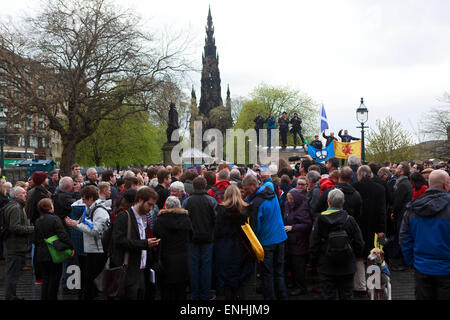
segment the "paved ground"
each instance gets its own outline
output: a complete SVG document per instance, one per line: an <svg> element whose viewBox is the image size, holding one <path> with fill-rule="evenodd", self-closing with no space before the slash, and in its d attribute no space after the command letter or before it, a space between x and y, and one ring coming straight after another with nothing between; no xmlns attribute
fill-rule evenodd
<svg viewBox="0 0 450 320"><path fill-rule="evenodd" d="M392 290L392 300L414 300L414 272L410 269L409 271L399 272L392 272L391 278ZM40 285L34 283L34 276L31 270L22 272L17 289L18 296L28 300L39 300L40 296ZM247 300L262 300L262 294L257 293L257 285L260 281L253 277L248 286L247 291ZM308 292L306 295L290 297L290 300L320 300L320 294L312 291L313 284L309 280ZM4 300L4 284L5 260L0 260L0 300ZM63 295L60 290L59 300L77 300L77 295ZM355 298L355 300L368 300L368 298ZM220 296L217 300L222 300ZM28 258L28 263L30 262Z"/></svg>

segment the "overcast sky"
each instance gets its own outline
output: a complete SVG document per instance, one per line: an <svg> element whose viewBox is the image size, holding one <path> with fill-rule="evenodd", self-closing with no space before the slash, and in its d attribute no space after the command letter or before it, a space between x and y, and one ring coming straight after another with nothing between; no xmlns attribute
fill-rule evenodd
<svg viewBox="0 0 450 320"><path fill-rule="evenodd" d="M232 97L247 96L261 81L273 85L288 85L305 93L319 103L324 104L331 130L347 128L353 136L360 136L355 114L362 96L369 111L368 125L374 129L376 119L383 119L389 115L402 122L403 128L411 132L417 128L418 122L432 106L450 105L438 101L446 91L450 93L450 1L446 0L376 0L281 0L277 1L255 0L169 0L161 1L139 0L115 0L123 6L132 8L155 28L188 31L193 39L193 50L200 68L208 6L211 5L222 84L222 98L226 97L226 87L229 83ZM1 0L2 16L9 15L13 17L24 12L32 14L39 2L35 0ZM199 100L200 94L200 72L191 76Z"/></svg>

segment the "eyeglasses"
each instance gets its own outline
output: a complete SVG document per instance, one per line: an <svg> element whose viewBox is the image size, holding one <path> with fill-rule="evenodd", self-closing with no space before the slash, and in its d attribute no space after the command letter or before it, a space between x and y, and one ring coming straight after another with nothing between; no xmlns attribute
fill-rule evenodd
<svg viewBox="0 0 450 320"><path fill-rule="evenodd" d="M297 186L305 186L308 184L305 183L301 184L303 183L298 183Z"/></svg>

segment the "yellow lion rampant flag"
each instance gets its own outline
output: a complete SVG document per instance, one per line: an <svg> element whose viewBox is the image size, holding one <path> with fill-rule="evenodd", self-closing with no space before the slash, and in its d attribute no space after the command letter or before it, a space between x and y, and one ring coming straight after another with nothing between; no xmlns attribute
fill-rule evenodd
<svg viewBox="0 0 450 320"><path fill-rule="evenodd" d="M346 159L351 155L356 155L360 157L361 157L361 140L359 140L355 142L342 142L334 141L334 146L335 158Z"/></svg>

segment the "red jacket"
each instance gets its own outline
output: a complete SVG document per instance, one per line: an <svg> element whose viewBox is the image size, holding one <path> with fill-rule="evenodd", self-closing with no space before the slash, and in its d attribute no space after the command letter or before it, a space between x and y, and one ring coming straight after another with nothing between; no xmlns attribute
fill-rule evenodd
<svg viewBox="0 0 450 320"><path fill-rule="evenodd" d="M320 179L320 193L322 194L326 189L334 187L335 183L332 179L328 178L322 178L324 179Z"/></svg>
<svg viewBox="0 0 450 320"><path fill-rule="evenodd" d="M216 194L215 188L219 189L220 191L224 191L227 187L231 185L231 184L229 181L225 180L220 180L213 185L211 189L208 190L208 194L212 197L216 199L216 200L219 204L223 202L223 193L222 193L219 195Z"/></svg>
<svg viewBox="0 0 450 320"><path fill-rule="evenodd" d="M413 188L413 196L412 198L413 200L425 194L425 192L428 188L428 186L424 185L419 189L415 189L414 185Z"/></svg>

